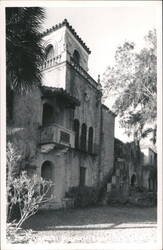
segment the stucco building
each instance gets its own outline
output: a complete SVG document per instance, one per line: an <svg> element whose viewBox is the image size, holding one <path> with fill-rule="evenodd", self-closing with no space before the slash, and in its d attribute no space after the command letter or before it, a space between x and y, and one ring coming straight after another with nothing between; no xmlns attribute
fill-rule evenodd
<svg viewBox="0 0 163 250"><path fill-rule="evenodd" d="M157 153L155 148L153 146L153 148L149 145L143 145L145 146L141 146L142 158L142 179L143 187L144 187L150 191L157 191Z"/></svg>
<svg viewBox="0 0 163 250"><path fill-rule="evenodd" d="M140 162L138 158L141 158L141 153L139 147L134 143L136 142L125 143L116 138L115 137L114 144L114 166L113 170L112 177L110 180L110 187L108 183L108 187L111 189L112 186L122 194L127 195L129 192L130 187L142 186L141 185L141 166Z"/></svg>
<svg viewBox="0 0 163 250"><path fill-rule="evenodd" d="M124 143L115 137L114 144L114 165L112 175L110 179L110 183L108 183L108 188L111 190L112 185L117 190L121 192L121 194L128 194L130 189L136 187L141 189L143 188L148 191L157 191L157 154L155 149L148 145L143 145L138 146L135 142Z"/></svg>
<svg viewBox="0 0 163 250"><path fill-rule="evenodd" d="M81 185L94 186L98 185L113 167L114 155L114 123L115 115L105 106L101 102L102 93L101 89L100 80L96 81L88 74L88 61L90 50L66 20L43 33L42 38L42 43L46 51L46 59L41 68L43 75L43 82L42 86L34 89L25 95L21 95L14 93L12 97L12 110L10 110L10 118L13 127L20 128L15 135L13 139L21 152L22 156L21 168L26 169L30 175L36 173L46 179L51 179L55 185L52 194L52 203L46 206L57 207L61 207L66 193L70 187Z"/></svg>

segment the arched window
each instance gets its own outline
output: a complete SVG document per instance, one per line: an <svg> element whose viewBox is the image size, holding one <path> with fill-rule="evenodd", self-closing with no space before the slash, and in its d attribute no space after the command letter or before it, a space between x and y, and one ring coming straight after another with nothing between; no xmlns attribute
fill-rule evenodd
<svg viewBox="0 0 163 250"><path fill-rule="evenodd" d="M49 45L46 49L46 59L47 61L53 58L54 56L54 49L52 45Z"/></svg>
<svg viewBox="0 0 163 250"><path fill-rule="evenodd" d="M88 139L88 152L91 153L93 152L93 128L91 127L89 128Z"/></svg>
<svg viewBox="0 0 163 250"><path fill-rule="evenodd" d="M47 125L51 123L53 123L53 115L54 111L52 106L47 103L43 104L43 111L42 122L43 126Z"/></svg>
<svg viewBox="0 0 163 250"><path fill-rule="evenodd" d="M85 123L83 123L82 126L81 132L81 136L80 147L82 151L86 151L86 143L87 131L87 127Z"/></svg>
<svg viewBox="0 0 163 250"><path fill-rule="evenodd" d="M74 62L77 64L81 63L80 62L80 55L78 51L76 50L74 50L73 57Z"/></svg>
<svg viewBox="0 0 163 250"><path fill-rule="evenodd" d="M78 149L79 147L79 130L80 124L78 120L76 119L74 120L74 124L75 138L75 148Z"/></svg>

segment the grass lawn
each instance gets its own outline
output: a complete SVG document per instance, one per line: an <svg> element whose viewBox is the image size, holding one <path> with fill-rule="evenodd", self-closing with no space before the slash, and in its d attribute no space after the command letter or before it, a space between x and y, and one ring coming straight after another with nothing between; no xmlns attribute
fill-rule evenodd
<svg viewBox="0 0 163 250"><path fill-rule="evenodd" d="M24 229L30 229L34 230L34 239L32 239L35 243L39 242L46 243L110 243L150 243L148 242L155 243L156 241L156 233L157 229L156 220L156 208L149 208L127 207L114 207L104 206L106 207L101 207L82 209L77 209L57 211L41 211L37 214L30 218L23 226Z"/></svg>

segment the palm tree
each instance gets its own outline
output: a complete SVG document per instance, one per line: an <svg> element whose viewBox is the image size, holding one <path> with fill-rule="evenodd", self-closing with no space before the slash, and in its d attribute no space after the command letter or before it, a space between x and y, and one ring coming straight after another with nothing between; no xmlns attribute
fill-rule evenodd
<svg viewBox="0 0 163 250"><path fill-rule="evenodd" d="M35 7L16 7L12 8L6 8L6 81L7 103L7 141L19 129L13 128L12 119L12 110L13 104L12 102L13 92L26 93L30 89L35 86L41 85L41 72L39 67L44 59L44 51L41 45L41 25L45 17L45 13L43 8Z"/></svg>
<svg viewBox="0 0 163 250"><path fill-rule="evenodd" d="M15 7L13 8L6 8L6 70L7 88L7 92L10 88L10 90L22 92L26 91L33 86L37 86L41 84L41 73L39 67L41 63L44 58L44 53L43 49L41 45L41 35L40 31L41 25L45 17L44 9L39 7Z"/></svg>
<svg viewBox="0 0 163 250"><path fill-rule="evenodd" d="M11 168L7 170L13 175L14 171L18 171L17 161L15 153L10 146L11 137L15 135L21 128L14 128L12 122L12 118L10 117L12 112L12 92L26 93L30 89L35 86L41 85L41 76L40 65L44 59L44 51L41 45L41 35L40 28L45 16L44 9L37 7L20 7L15 7L13 8L6 8L6 81L7 103L7 167ZM7 187L10 187L10 183L7 182Z"/></svg>

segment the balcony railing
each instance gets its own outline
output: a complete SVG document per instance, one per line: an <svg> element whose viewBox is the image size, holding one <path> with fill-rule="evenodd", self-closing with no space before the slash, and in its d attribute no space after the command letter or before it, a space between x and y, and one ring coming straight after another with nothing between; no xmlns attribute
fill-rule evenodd
<svg viewBox="0 0 163 250"><path fill-rule="evenodd" d="M40 70L44 70L52 67L56 65L61 62L61 55L59 55L57 56L52 58L45 61L40 68Z"/></svg>
<svg viewBox="0 0 163 250"><path fill-rule="evenodd" d="M43 127L42 126L41 133L41 137L40 141L41 145L46 144L53 144L65 146L69 147L74 148L75 134L75 132L59 125L57 124L50 124L50 125Z"/></svg>

